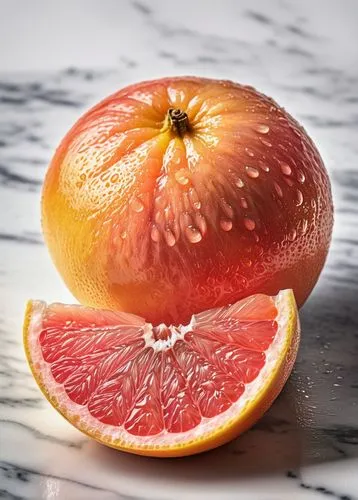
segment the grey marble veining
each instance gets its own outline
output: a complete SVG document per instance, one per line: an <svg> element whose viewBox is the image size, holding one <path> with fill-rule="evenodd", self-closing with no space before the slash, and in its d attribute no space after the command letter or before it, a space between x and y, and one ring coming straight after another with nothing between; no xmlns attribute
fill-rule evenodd
<svg viewBox="0 0 358 500"><path fill-rule="evenodd" d="M70 19L70 2L54 13L45 1L15 18L9 5L7 22L13 30L22 25L28 35L22 58L8 26L0 26L0 33L8 33L14 61L0 52L0 436L0 499L141 499L300 500L326 498L345 500L358 499L358 228L358 8L356 2L261 1L173 2L136 0L124 2L77 2ZM224 447L201 456L176 460L154 460L119 453L90 441L61 418L42 397L29 372L23 353L21 330L25 302L29 297L66 302L73 301L50 261L41 236L39 202L42 179L55 146L77 117L100 98L131 82L163 76L193 74L231 79L251 84L273 97L301 122L318 145L332 179L336 211L334 234L330 255L319 283L301 313L303 336L298 362L284 391L266 416L249 432ZM46 22L52 29L47 51L44 42ZM88 29L98 26L98 38L94 43ZM38 33L25 24L28 15L38 27Z"/></svg>

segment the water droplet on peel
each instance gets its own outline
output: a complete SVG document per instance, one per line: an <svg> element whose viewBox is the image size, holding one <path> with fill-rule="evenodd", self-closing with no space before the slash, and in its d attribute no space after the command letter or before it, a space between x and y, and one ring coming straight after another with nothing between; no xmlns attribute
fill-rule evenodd
<svg viewBox="0 0 358 500"><path fill-rule="evenodd" d="M189 191L189 197L192 205L194 209L198 210L201 208L201 204L197 193L195 189L193 188L192 187Z"/></svg>
<svg viewBox="0 0 358 500"><path fill-rule="evenodd" d="M262 134L266 134L268 133L270 129L268 125L262 124L260 124L255 127L255 129L256 131Z"/></svg>
<svg viewBox="0 0 358 500"><path fill-rule="evenodd" d="M185 233L187 238L189 242L193 243L197 243L201 241L202 240L202 236L200 232L197 228L193 226L190 226L185 229Z"/></svg>
<svg viewBox="0 0 358 500"><path fill-rule="evenodd" d="M250 259L245 258L243 259L242 260L243 265L247 267L251 267L252 265L252 260Z"/></svg>
<svg viewBox="0 0 358 500"><path fill-rule="evenodd" d="M202 235L205 235L207 230L207 226L205 217L200 213L196 213L195 216L195 222L200 231Z"/></svg>
<svg viewBox="0 0 358 500"><path fill-rule="evenodd" d="M229 219L221 219L220 221L220 225L223 230L225 231L229 231L231 230L233 225L231 220Z"/></svg>
<svg viewBox="0 0 358 500"><path fill-rule="evenodd" d="M156 223L161 223L163 220L163 212L159 210L157 210L154 215L154 219Z"/></svg>
<svg viewBox="0 0 358 500"><path fill-rule="evenodd" d="M267 140L261 137L259 138L261 142L261 143L267 146L268 147L272 147L272 144Z"/></svg>
<svg viewBox="0 0 358 500"><path fill-rule="evenodd" d="M244 218L244 224L246 229L250 231L252 231L254 230L256 226L255 221L249 218Z"/></svg>
<svg viewBox="0 0 358 500"><path fill-rule="evenodd" d="M221 206L223 211L228 218L233 218L234 214L234 212L232 206L225 201L223 198L221 201Z"/></svg>
<svg viewBox="0 0 358 500"><path fill-rule="evenodd" d="M274 182L274 187L277 194L281 199L283 196L283 192L280 186L277 182Z"/></svg>
<svg viewBox="0 0 358 500"><path fill-rule="evenodd" d="M142 202L139 198L134 198L131 203L131 206L132 210L138 213L142 212L144 210L144 206Z"/></svg>
<svg viewBox="0 0 358 500"><path fill-rule="evenodd" d="M116 173L112 175L110 179L111 182L113 183L117 182L118 178L119 180L119 175L120 174Z"/></svg>
<svg viewBox="0 0 358 500"><path fill-rule="evenodd" d="M291 167L286 163L284 162L280 162L280 166L281 170L284 175L291 175L292 171Z"/></svg>
<svg viewBox="0 0 358 500"><path fill-rule="evenodd" d="M84 181L85 179L86 181L86 174L82 173L80 176L80 179Z"/></svg>
<svg viewBox="0 0 358 500"><path fill-rule="evenodd" d="M245 148L245 151L248 156L253 157L254 157L254 153L251 149L247 148Z"/></svg>
<svg viewBox="0 0 358 500"><path fill-rule="evenodd" d="M264 172L268 173L270 170L269 166L264 164L260 164L260 167Z"/></svg>
<svg viewBox="0 0 358 500"><path fill-rule="evenodd" d="M180 220L182 228L191 226L192 224L192 219L190 215L187 211L185 211L180 214Z"/></svg>
<svg viewBox="0 0 358 500"><path fill-rule="evenodd" d="M245 168L247 175L251 178L255 178L259 177L259 172L255 167L247 166Z"/></svg>
<svg viewBox="0 0 358 500"><path fill-rule="evenodd" d="M123 239L126 239L127 235L127 231L123 231L121 234L121 238Z"/></svg>
<svg viewBox="0 0 358 500"><path fill-rule="evenodd" d="M296 206L301 206L303 202L303 196L302 192L298 189L297 188L296 197Z"/></svg>
<svg viewBox="0 0 358 500"><path fill-rule="evenodd" d="M83 185L83 183L81 182L76 182L76 186L79 188L81 188Z"/></svg>
<svg viewBox="0 0 358 500"><path fill-rule="evenodd" d="M156 225L153 225L151 231L151 237L152 241L157 242L160 240L160 234L159 230Z"/></svg>
<svg viewBox="0 0 358 500"><path fill-rule="evenodd" d="M237 187L242 188L244 185L244 183L241 178L238 178L235 183Z"/></svg>
<svg viewBox="0 0 358 500"><path fill-rule="evenodd" d="M166 229L164 233L164 237L166 242L169 247L173 247L175 245L176 241L175 237L171 230L170 229Z"/></svg>
<svg viewBox="0 0 358 500"><path fill-rule="evenodd" d="M189 180L185 172L185 170L181 169L175 173L175 178L179 184L184 185L188 184Z"/></svg>
<svg viewBox="0 0 358 500"><path fill-rule="evenodd" d="M182 199L184 210L187 212L191 212L191 204L189 198L187 190L182 193Z"/></svg>
<svg viewBox="0 0 358 500"><path fill-rule="evenodd" d="M305 181L305 177L304 173L300 170L297 170L297 179L302 185Z"/></svg>
<svg viewBox="0 0 358 500"><path fill-rule="evenodd" d="M246 209L248 208L248 204L246 199L245 197L241 197L240 199L240 203L242 207L242 208Z"/></svg>
<svg viewBox="0 0 358 500"><path fill-rule="evenodd" d="M296 238L297 237L297 233L295 229L292 229L288 234L288 238L290 241L294 241Z"/></svg>

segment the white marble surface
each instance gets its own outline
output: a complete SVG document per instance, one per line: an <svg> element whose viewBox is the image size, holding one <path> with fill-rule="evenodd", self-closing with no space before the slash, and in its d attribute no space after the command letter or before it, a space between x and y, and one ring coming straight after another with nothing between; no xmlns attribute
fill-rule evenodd
<svg viewBox="0 0 358 500"><path fill-rule="evenodd" d="M356 1L273 1L169 1L161 0L49 2L14 2L2 0L0 22L0 394L0 498L12 499L115 500L156 499L171 500L182 499L255 500L358 499L358 228L358 5ZM73 300L58 276L42 243L39 215L40 185L50 156L62 136L79 115L100 98L131 82L172 74L192 74L228 78L253 85L272 96L302 122L317 143L331 175L336 207L336 221L332 248L321 280L302 312L303 339L296 368L279 400L255 428L225 447L198 457L175 460L146 459L119 453L88 440L63 420L41 396L26 366L22 346L21 329L25 300L30 297L69 302Z"/></svg>

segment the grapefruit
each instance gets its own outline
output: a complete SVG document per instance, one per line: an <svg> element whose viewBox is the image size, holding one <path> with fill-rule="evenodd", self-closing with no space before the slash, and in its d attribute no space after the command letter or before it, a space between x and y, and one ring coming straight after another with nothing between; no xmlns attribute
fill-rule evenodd
<svg viewBox="0 0 358 500"><path fill-rule="evenodd" d="M154 456L182 456L208 450L228 441L250 427L267 409L280 392L293 366L299 342L299 327L296 304L292 290L284 290L274 297L258 294L224 307L212 309L192 316L188 324L168 327L163 324L154 326L138 316L126 313L91 309L83 306L56 304L48 305L39 301L30 301L26 311L24 327L24 343L27 357L35 379L48 400L66 419L81 431L106 445L132 453Z"/></svg>
<svg viewBox="0 0 358 500"><path fill-rule="evenodd" d="M193 313L233 303L242 298L260 292L275 296L280 289L293 288L299 307L305 301L320 274L330 243L333 219L333 211L329 179L318 151L302 127L282 108L271 99L249 87L226 81L189 77L179 77L143 82L120 90L97 105L80 118L60 144L49 167L43 189L42 216L45 239L56 266L74 296L84 305L133 313L144 317L155 325L187 323Z"/></svg>

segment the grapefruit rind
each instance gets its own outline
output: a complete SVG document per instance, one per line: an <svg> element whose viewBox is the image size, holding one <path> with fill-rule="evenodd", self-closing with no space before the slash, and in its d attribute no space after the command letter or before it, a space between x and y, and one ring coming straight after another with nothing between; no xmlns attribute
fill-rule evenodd
<svg viewBox="0 0 358 500"><path fill-rule="evenodd" d="M46 308L46 303L39 301L29 301L26 308L24 324L24 343L26 355L34 378L48 401L73 425L78 429L101 443L116 449L141 455L156 456L182 456L194 454L214 448L236 437L254 424L270 406L282 389L292 369L297 353L300 335L300 329L296 303L292 290L283 290L273 299L278 312L276 320L278 325L277 332L269 348L265 351L266 361L258 376L251 382L245 385L245 389L241 397L224 412L211 418L203 418L198 426L186 432L172 433L165 431L153 436L136 436L129 433L124 428L102 423L90 414L88 408L71 401L62 386L55 381L51 372L51 367L43 358L38 336L41 329L43 312Z"/></svg>

